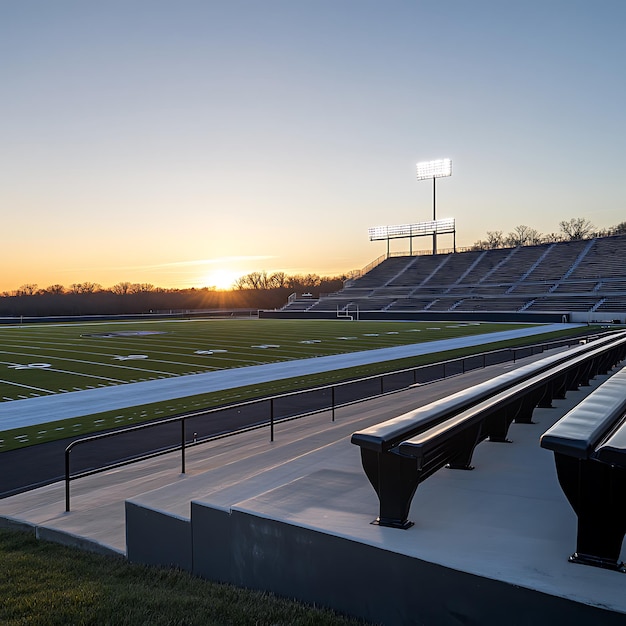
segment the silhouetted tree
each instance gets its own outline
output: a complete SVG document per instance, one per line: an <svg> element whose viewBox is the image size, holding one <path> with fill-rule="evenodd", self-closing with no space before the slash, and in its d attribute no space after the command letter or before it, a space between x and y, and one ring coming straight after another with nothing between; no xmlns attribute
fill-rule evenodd
<svg viewBox="0 0 626 626"><path fill-rule="evenodd" d="M488 231L486 241L489 248L490 249L502 248L505 244L505 239L502 231Z"/></svg>
<svg viewBox="0 0 626 626"><path fill-rule="evenodd" d="M275 272L268 277L267 283L267 287L273 289L286 287L288 278L285 272Z"/></svg>
<svg viewBox="0 0 626 626"><path fill-rule="evenodd" d="M265 271L253 272L243 276L236 280L234 284L236 289L251 289L260 290L268 288L268 277Z"/></svg>
<svg viewBox="0 0 626 626"><path fill-rule="evenodd" d="M135 283L130 285L129 292L132 293L148 293L154 291L154 285L149 283Z"/></svg>
<svg viewBox="0 0 626 626"><path fill-rule="evenodd" d="M485 250L492 249L501 248L506 246L506 240L504 236L502 231L487 231L487 238L483 240L479 240L472 245L472 249L477 250Z"/></svg>
<svg viewBox="0 0 626 626"><path fill-rule="evenodd" d="M20 286L16 292L16 295L21 296L30 296L36 293L38 288L37 284L25 284Z"/></svg>
<svg viewBox="0 0 626 626"><path fill-rule="evenodd" d="M316 274L309 274L305 275L295 275L288 278L287 285L290 289L300 290L298 289L307 290L312 290L319 287L321 280L320 276Z"/></svg>
<svg viewBox="0 0 626 626"><path fill-rule="evenodd" d="M57 295L63 294L66 291L64 286L59 284L54 284L45 288L44 292L48 294Z"/></svg>
<svg viewBox="0 0 626 626"><path fill-rule="evenodd" d="M131 284L130 282L120 282L115 285L110 289L113 294L120 295L124 295L130 292Z"/></svg>
<svg viewBox="0 0 626 626"><path fill-rule="evenodd" d="M542 236L538 231L525 225L518 225L506 236L506 244L511 247L541 244Z"/></svg>
<svg viewBox="0 0 626 626"><path fill-rule="evenodd" d="M565 239L570 241L591 238L594 228L593 224L585 218L572 218L572 219L559 222L559 226L563 234Z"/></svg>

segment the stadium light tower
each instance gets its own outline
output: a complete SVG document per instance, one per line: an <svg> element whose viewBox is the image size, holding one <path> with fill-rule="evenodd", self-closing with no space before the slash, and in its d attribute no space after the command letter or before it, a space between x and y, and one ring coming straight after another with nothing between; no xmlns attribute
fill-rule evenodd
<svg viewBox="0 0 626 626"><path fill-rule="evenodd" d="M442 159L417 163L417 180L433 179L433 222L436 221L436 178L451 176L452 172L452 163L450 158ZM437 237L436 230L433 234L433 255L437 254Z"/></svg>

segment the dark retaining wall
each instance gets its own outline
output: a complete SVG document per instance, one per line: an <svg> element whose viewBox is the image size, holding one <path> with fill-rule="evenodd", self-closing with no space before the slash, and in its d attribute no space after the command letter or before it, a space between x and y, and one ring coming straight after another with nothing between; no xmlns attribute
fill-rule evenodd
<svg viewBox="0 0 626 626"><path fill-rule="evenodd" d="M402 321L474 321L497 322L526 323L556 323L569 322L569 313L558 313L474 312L403 312L359 311L359 320ZM319 311L313 312L291 311L270 311L262 310L258 312L260 318L273 319L347 319L343 317L338 317L335 311Z"/></svg>

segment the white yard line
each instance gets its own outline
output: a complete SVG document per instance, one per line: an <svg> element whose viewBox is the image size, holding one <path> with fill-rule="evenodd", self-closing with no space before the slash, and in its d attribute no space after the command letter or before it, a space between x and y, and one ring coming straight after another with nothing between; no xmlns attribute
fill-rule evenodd
<svg viewBox="0 0 626 626"><path fill-rule="evenodd" d="M0 380L0 384L8 385L20 388L28 389L45 393L53 395L59 392L56 391L37 387L23 384L12 381L4 380Z"/></svg>

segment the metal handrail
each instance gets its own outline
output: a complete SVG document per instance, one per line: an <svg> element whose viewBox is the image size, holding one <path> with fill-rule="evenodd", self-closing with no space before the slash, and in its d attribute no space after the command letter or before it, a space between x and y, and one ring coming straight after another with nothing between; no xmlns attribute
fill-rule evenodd
<svg viewBox="0 0 626 626"><path fill-rule="evenodd" d="M509 353L510 357L507 361L515 362L519 351L530 351L530 356L554 347L569 346L580 341L584 337L578 336L512 348L502 348L441 361L348 380L337 383L318 386L216 407L123 428L74 440L65 448L65 496L66 512L70 512L70 482L74 480L166 454L181 449L181 473L186 474L186 448L270 426L270 441L274 442L274 426L278 424L327 411L331 411L331 421L335 422L335 413L336 409L359 403L384 395L404 391L417 383L417 371L438 366L442 367L442 376L431 381L445 379L447 366L461 362L461 373L465 373L466 360L474 360L482 358L482 368L487 367L487 358L492 355ZM88 443L177 422L181 423L181 436L179 444L121 460L71 475L70 454L75 447ZM270 402L270 413L269 420L230 431L187 442L185 434L185 422L190 419L208 415L226 410L248 407L263 402ZM274 415L274 402L280 399L327 390L331 392L330 404L324 407L276 419ZM336 403L336 389L374 380L380 380L379 392L350 401ZM413 383L390 391L384 391L384 378L413 372ZM594 337L601 336L593 332Z"/></svg>

